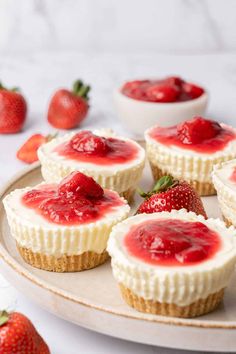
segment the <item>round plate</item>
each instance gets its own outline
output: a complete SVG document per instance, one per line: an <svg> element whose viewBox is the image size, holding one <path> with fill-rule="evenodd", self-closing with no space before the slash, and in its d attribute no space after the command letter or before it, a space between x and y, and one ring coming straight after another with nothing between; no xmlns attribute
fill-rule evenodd
<svg viewBox="0 0 236 354"><path fill-rule="evenodd" d="M236 344L236 277L235 274L226 292L224 302L217 310L210 314L194 319L183 319L151 315L140 313L126 305L121 297L116 283L113 278L109 261L103 265L91 270L77 273L52 273L34 268L24 262L18 253L10 233L2 203L0 209L0 242L1 272L13 285L40 305L56 315L89 329L102 333L120 338L153 345L182 349L186 349L202 351L235 352ZM20 173L10 182L6 185L1 194L1 198L7 193L14 189L30 185L33 186L41 181L40 166L36 164ZM203 198L209 216L215 217L220 216L216 197ZM145 171L141 186L146 189L153 183L148 166ZM137 197L133 210L139 201Z"/></svg>

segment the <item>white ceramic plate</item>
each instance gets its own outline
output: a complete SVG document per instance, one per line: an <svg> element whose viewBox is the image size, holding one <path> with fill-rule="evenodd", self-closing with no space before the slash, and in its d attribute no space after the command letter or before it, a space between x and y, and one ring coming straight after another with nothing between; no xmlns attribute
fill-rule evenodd
<svg viewBox="0 0 236 354"><path fill-rule="evenodd" d="M40 305L56 315L89 329L102 333L120 338L148 344L167 347L203 351L236 352L236 274L233 278L226 292L224 303L213 313L194 319L182 319L151 315L140 313L127 306L121 298L117 285L113 279L109 262L94 269L78 273L52 273L33 268L25 263L19 255L9 231L5 214L1 202L0 211L0 240L1 272L13 285ZM2 192L1 197L13 189L36 184L41 180L40 169L38 164L19 174L10 182L6 185ZM220 216L216 197L206 197L204 202L209 216L215 217ZM141 186L148 188L152 183L150 171L146 168Z"/></svg>

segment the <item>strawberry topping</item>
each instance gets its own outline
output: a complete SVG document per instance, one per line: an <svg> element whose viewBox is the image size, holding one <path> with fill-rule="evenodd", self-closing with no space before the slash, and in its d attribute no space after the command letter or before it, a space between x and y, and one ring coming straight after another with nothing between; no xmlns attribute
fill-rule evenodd
<svg viewBox="0 0 236 354"><path fill-rule="evenodd" d="M75 134L71 140L61 144L54 149L59 155L76 161L94 163L94 164L103 165L122 164L131 161L137 157L139 151L137 147L133 142L116 138L110 137L105 137L99 136L94 134L90 131L85 130Z"/></svg>
<svg viewBox="0 0 236 354"><path fill-rule="evenodd" d="M189 120L174 126L168 127L161 127L157 126L152 128L149 132L149 136L153 139L162 144L168 146L174 146L206 154L210 153L214 153L223 149L228 143L236 138L236 134L234 130L230 127L219 123L218 122L200 117L197 116Z"/></svg>
<svg viewBox="0 0 236 354"><path fill-rule="evenodd" d="M107 154L110 149L109 144L109 140L94 134L90 131L82 131L74 136L71 140L71 145L73 149L79 152L81 152L94 155L103 156Z"/></svg>
<svg viewBox="0 0 236 354"><path fill-rule="evenodd" d="M200 222L192 222L175 219L156 220L150 220L134 226L131 229L125 237L124 243L130 254L150 264L164 266L183 266L196 264L208 260L213 257L220 248L221 244L221 241L217 233L210 229L204 224Z"/></svg>
<svg viewBox="0 0 236 354"><path fill-rule="evenodd" d="M204 89L196 85L186 82L182 78L173 76L160 80L138 80L127 82L121 87L121 92L125 95L134 99L138 100L154 102L165 103L187 101L195 99L199 97L204 93Z"/></svg>
<svg viewBox="0 0 236 354"><path fill-rule="evenodd" d="M166 211L171 211L172 209L179 210L184 208L188 211L190 211L203 215L206 219L206 213L203 206L202 202L199 196L195 190L185 181L179 181L175 180L170 176L162 176L156 183L152 191L145 193L140 191L141 196L145 198L144 202L142 202L138 209L137 213L150 213Z"/></svg>
<svg viewBox="0 0 236 354"><path fill-rule="evenodd" d="M123 201L118 196L115 192L104 190L91 178L79 172L73 172L70 175L63 179L59 185L51 185L45 184L27 192L22 197L22 201L23 205L34 210L44 218L53 223L64 225L72 225L91 222L94 222L99 219L107 213L112 211L118 206L123 205Z"/></svg>
<svg viewBox="0 0 236 354"><path fill-rule="evenodd" d="M222 132L223 129L218 122L211 120L205 119L201 117L194 117L192 120L186 121L182 123L177 126L177 133L179 140L183 142L185 144L198 144L206 140L212 139Z"/></svg>
<svg viewBox="0 0 236 354"><path fill-rule="evenodd" d="M150 86L146 91L146 95L147 97L150 101L159 102L172 102L177 100L180 93L180 92L179 88L175 85L152 85L154 86Z"/></svg>
<svg viewBox="0 0 236 354"><path fill-rule="evenodd" d="M78 172L72 172L69 176L65 177L61 182L58 187L58 194L62 196L78 195L83 196L86 198L102 198L104 194L104 191L100 185L91 177L85 175L85 174Z"/></svg>

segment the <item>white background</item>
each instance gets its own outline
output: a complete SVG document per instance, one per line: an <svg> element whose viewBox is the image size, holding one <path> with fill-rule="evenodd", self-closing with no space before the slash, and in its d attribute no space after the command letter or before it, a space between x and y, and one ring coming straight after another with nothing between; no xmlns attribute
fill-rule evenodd
<svg viewBox="0 0 236 354"><path fill-rule="evenodd" d="M236 126L236 0L119 0L0 0L0 79L7 85L20 86L29 104L29 112L26 126L22 133L9 136L0 136L0 186L25 165L16 160L15 154L17 149L26 138L35 132L50 133L53 129L46 123L46 115L48 100L54 90L60 86L70 86L74 79L82 77L92 85L90 114L82 127L109 126L124 134L128 134L124 126L120 124L113 109L111 97L113 88L125 79L135 77L164 76L170 74L177 74L200 83L209 90L211 98L207 115ZM17 310L24 312L31 318L48 343L53 354L98 353L106 354L181 353L164 349L145 346L114 339L85 330L64 321L40 309L21 294L9 287L0 291L0 300L3 300L3 294L17 298Z"/></svg>
<svg viewBox="0 0 236 354"><path fill-rule="evenodd" d="M51 51L57 50L61 51L74 50L81 52L101 53L108 50L114 52L145 52L192 53L196 54L236 50L235 16L236 6L235 0L118 0L0 0L0 49L9 52L44 50Z"/></svg>

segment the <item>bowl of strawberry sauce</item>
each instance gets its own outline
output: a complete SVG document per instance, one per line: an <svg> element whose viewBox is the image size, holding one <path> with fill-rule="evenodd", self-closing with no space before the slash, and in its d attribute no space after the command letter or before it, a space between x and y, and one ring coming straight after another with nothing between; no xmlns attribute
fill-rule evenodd
<svg viewBox="0 0 236 354"><path fill-rule="evenodd" d="M203 115L206 109L208 101L208 94L204 88L194 83L188 82L179 77L168 77L163 79L157 79L135 80L126 82L120 87L114 91L114 102L117 113L124 126L138 138L142 138L145 130L153 125L165 126L174 125L179 123L194 115Z"/></svg>

